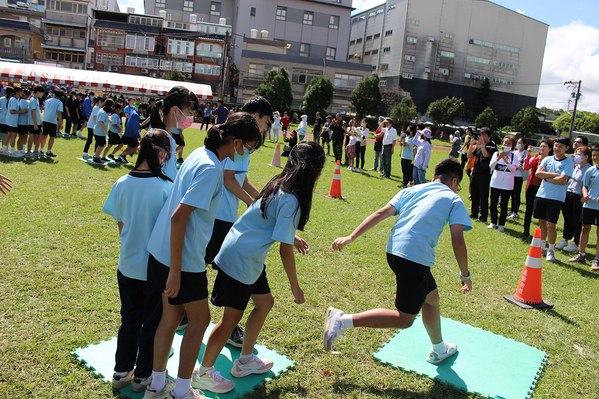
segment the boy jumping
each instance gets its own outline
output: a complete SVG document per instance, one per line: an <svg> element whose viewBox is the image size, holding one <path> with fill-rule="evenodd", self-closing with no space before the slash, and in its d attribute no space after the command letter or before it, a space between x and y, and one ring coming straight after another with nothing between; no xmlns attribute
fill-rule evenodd
<svg viewBox="0 0 599 399"><path fill-rule="evenodd" d="M333 242L333 249L341 251L344 247L388 217L398 216L387 244L387 260L390 267L396 275L397 284L395 305L397 310L385 309L372 309L358 314L347 314L330 306L327 310L324 331L324 342L325 350L330 351L336 338L340 336L347 328L356 327L383 328L409 328L420 311L422 311L422 319L433 346L426 360L436 365L457 352L457 345L453 343L445 343L441 334L439 296L436 283L430 269L435 264L435 248L445 225L449 223L454 253L460 269L461 291L470 291L472 287L463 232L472 228L468 212L458 192L463 174L461 166L457 161L447 158L435 166L434 181L400 191L387 205L367 217L354 231L350 236L338 238Z"/></svg>

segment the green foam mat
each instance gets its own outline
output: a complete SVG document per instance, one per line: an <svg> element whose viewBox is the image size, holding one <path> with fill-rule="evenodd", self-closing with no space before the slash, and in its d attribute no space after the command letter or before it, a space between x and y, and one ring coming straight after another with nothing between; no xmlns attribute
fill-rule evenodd
<svg viewBox="0 0 599 399"><path fill-rule="evenodd" d="M254 374L241 378L232 377L230 373L234 360L240 356L240 349L226 345L223 349L215 364L215 368L226 378L233 380L236 384L234 389L228 393L217 395L222 399L242 397L262 385L264 381L275 377L287 371L294 363L286 357L261 345L256 345L254 354L265 359L270 359L274 361L274 367L267 373L258 375ZM116 350L117 339L114 337L109 340L83 348L78 348L71 354L80 361L99 378L110 384L114 370L114 358ZM167 369L169 373L169 378L175 378L178 369L180 345L183 337L183 332L178 332L173 340L174 354L167 363ZM129 385L119 391L121 397L135 399L143 399L144 393L134 393ZM199 357L201 360L207 340L215 324L211 323L203 338L203 342ZM215 398L217 394L204 390L204 395L210 398Z"/></svg>
<svg viewBox="0 0 599 399"><path fill-rule="evenodd" d="M89 164L95 166L102 166L106 165L107 166L112 166L127 165L125 164L114 161L111 160L102 164L97 164L93 162L93 159L92 159L76 158L81 161ZM128 163L129 165L132 163Z"/></svg>
<svg viewBox="0 0 599 399"><path fill-rule="evenodd" d="M422 317L418 317L411 328L401 330L392 337L390 341L373 354L374 358L389 365L430 377L465 391L492 398L513 399L521 399L530 398L547 357L546 353L522 343L447 318L441 318L441 325L444 338L447 342L456 342L459 352L436 366L425 361L432 344L422 322Z"/></svg>

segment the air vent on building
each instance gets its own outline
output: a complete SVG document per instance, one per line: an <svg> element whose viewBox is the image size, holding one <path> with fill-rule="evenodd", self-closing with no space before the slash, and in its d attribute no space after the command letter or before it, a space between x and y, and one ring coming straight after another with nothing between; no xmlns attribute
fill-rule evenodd
<svg viewBox="0 0 599 399"><path fill-rule="evenodd" d="M117 71L120 69L116 66L112 66L111 70L113 71Z"/></svg>
<svg viewBox="0 0 599 399"><path fill-rule="evenodd" d="M430 73L430 71L431 71L429 67L425 67L424 70L425 73Z"/></svg>
<svg viewBox="0 0 599 399"><path fill-rule="evenodd" d="M256 29L251 29L250 32L250 37L254 39L257 39L259 34L259 31Z"/></svg>
<svg viewBox="0 0 599 399"><path fill-rule="evenodd" d="M167 13L166 10L160 10L159 13L159 17L164 18L166 18Z"/></svg>
<svg viewBox="0 0 599 399"><path fill-rule="evenodd" d="M145 69L141 69L141 73L144 74L148 74L149 72L149 70L144 68Z"/></svg>
<svg viewBox="0 0 599 399"><path fill-rule="evenodd" d="M197 15L195 14L190 14L190 23L193 24L197 23Z"/></svg>
<svg viewBox="0 0 599 399"><path fill-rule="evenodd" d="M266 30L262 30L260 33L260 39L264 40L268 40L269 36L269 32Z"/></svg>

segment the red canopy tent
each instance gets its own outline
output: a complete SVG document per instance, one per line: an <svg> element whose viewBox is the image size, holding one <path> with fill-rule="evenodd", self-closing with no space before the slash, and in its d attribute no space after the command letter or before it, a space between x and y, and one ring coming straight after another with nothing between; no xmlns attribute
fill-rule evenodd
<svg viewBox="0 0 599 399"><path fill-rule="evenodd" d="M59 85L94 87L94 88L120 90L162 95L167 93L173 87L179 85L184 86L197 95L199 99L213 99L211 85L183 82L179 82L136 75L129 75L109 72L80 70L47 66L43 65L0 62L0 78L14 78L33 82L48 83Z"/></svg>

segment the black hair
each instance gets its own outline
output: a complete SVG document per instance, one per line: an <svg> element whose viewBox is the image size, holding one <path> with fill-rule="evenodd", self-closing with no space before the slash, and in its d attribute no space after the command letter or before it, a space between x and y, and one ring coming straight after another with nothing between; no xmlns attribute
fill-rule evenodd
<svg viewBox="0 0 599 399"><path fill-rule="evenodd" d="M34 93L43 92L45 93L45 90L43 86L39 85L37 86L35 86L33 90Z"/></svg>
<svg viewBox="0 0 599 399"><path fill-rule="evenodd" d="M241 110L243 112L254 113L258 113L258 117L261 118L265 115L271 116L273 114L273 110L271 105L269 101L265 98L261 96L255 96L246 101Z"/></svg>
<svg viewBox="0 0 599 399"><path fill-rule="evenodd" d="M24 96L29 96L31 93L29 89L26 89L22 90Z"/></svg>
<svg viewBox="0 0 599 399"><path fill-rule="evenodd" d="M542 143L546 143L548 145L549 149L548 156L552 156L553 154L553 147L549 141L545 139L544 139L539 142L539 147Z"/></svg>
<svg viewBox="0 0 599 399"><path fill-rule="evenodd" d="M486 134L490 137L492 136L492 132L490 128L487 127L483 127L480 132L480 134Z"/></svg>
<svg viewBox="0 0 599 399"><path fill-rule="evenodd" d="M565 136L561 136L554 142L565 145L566 147L570 147L571 142L569 137Z"/></svg>
<svg viewBox="0 0 599 399"><path fill-rule="evenodd" d="M587 156L587 161L591 166L593 165L592 154L592 150L588 147L584 145L577 147L576 149L574 153L575 153L578 151L584 152L582 153Z"/></svg>
<svg viewBox="0 0 599 399"><path fill-rule="evenodd" d="M114 106L114 104L113 100L109 99L105 101L103 108L104 111L108 113L111 113Z"/></svg>
<svg viewBox="0 0 599 399"><path fill-rule="evenodd" d="M417 130L424 130L425 127L424 124L418 124L417 126Z"/></svg>
<svg viewBox="0 0 599 399"><path fill-rule="evenodd" d="M521 149L525 150L527 149L529 145L526 138L522 137L521 137L516 141L519 141L521 139L523 142L523 148Z"/></svg>
<svg viewBox="0 0 599 399"><path fill-rule="evenodd" d="M123 109L123 107L121 103L115 103L113 109L115 110L119 109Z"/></svg>
<svg viewBox="0 0 599 399"><path fill-rule="evenodd" d="M580 139L581 139L584 145L584 146L588 146L588 138L582 135L579 135L575 138Z"/></svg>
<svg viewBox="0 0 599 399"><path fill-rule="evenodd" d="M139 106L139 110L144 109L148 110L147 109L149 108L149 104L147 103L141 103Z"/></svg>
<svg viewBox="0 0 599 399"><path fill-rule="evenodd" d="M259 148L262 143L262 135L260 131L256 120L251 114L244 112L239 112L230 116L224 124L214 125L208 132L205 139L204 144L206 148L214 152L222 145L227 143L232 139L240 139L244 142L256 141L255 149Z"/></svg>
<svg viewBox="0 0 599 399"><path fill-rule="evenodd" d="M54 90L53 92L54 96L58 98L63 97L64 93L62 90Z"/></svg>
<svg viewBox="0 0 599 399"><path fill-rule="evenodd" d="M7 100L7 101L13 96L14 92L14 88L10 86L9 86L5 88L5 97Z"/></svg>
<svg viewBox="0 0 599 399"><path fill-rule="evenodd" d="M181 86L174 86L162 100L157 102L155 106L151 108L150 123L152 127L161 128L166 128L160 113L164 115L170 113L171 107L176 106L181 109L191 106L194 111L198 108L198 100L195 94L185 87Z"/></svg>
<svg viewBox="0 0 599 399"><path fill-rule="evenodd" d="M140 142L139 152L135 167L131 170L134 171L140 167L143 161L145 160L150 170L154 175L163 179L164 180L172 182L172 179L167 176L163 173L159 158L159 151L162 150L166 152L165 163L171 157L171 149L170 136L166 131L159 129L150 129L142 138Z"/></svg>
<svg viewBox="0 0 599 399"><path fill-rule="evenodd" d="M435 167L434 174L434 179L439 178L443 183L454 178L458 178L459 182L461 182L463 177L463 170L460 163L456 160L450 158L446 158L438 163Z"/></svg>
<svg viewBox="0 0 599 399"><path fill-rule="evenodd" d="M414 132L412 127L413 126L409 125L406 130L406 132L409 132L410 136L414 136Z"/></svg>
<svg viewBox="0 0 599 399"><path fill-rule="evenodd" d="M599 151L599 143L596 143L592 145L591 150L591 151L595 152L593 151Z"/></svg>
<svg viewBox="0 0 599 399"><path fill-rule="evenodd" d="M295 195L298 201L298 205L295 211L294 216L299 211L300 215L297 229L302 231L309 219L312 202L314 188L317 180L324 166L326 160L326 156L322 147L318 144L311 141L302 141L293 147L289 155L288 160L282 172L271 179L262 190L254 202L260 201L260 211L263 217L266 218L266 209L269 203L277 194L279 190Z"/></svg>
<svg viewBox="0 0 599 399"><path fill-rule="evenodd" d="M101 102L105 102L106 100L107 99L103 96L98 96L95 98L95 102L97 103L101 101Z"/></svg>
<svg viewBox="0 0 599 399"><path fill-rule="evenodd" d="M13 93L15 94L22 91L22 88L20 87L13 87Z"/></svg>
<svg viewBox="0 0 599 399"><path fill-rule="evenodd" d="M392 127L393 125L393 120L390 118L386 118L385 121L391 124Z"/></svg>
<svg viewBox="0 0 599 399"><path fill-rule="evenodd" d="M470 127L466 127L466 132L470 131L468 132L473 133L472 127L468 126Z"/></svg>

